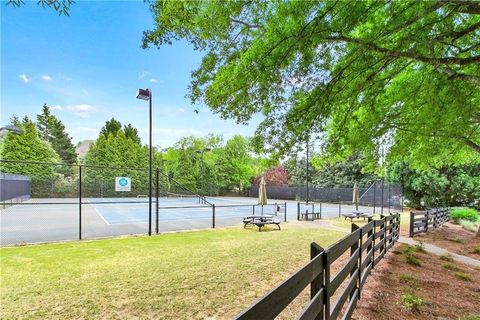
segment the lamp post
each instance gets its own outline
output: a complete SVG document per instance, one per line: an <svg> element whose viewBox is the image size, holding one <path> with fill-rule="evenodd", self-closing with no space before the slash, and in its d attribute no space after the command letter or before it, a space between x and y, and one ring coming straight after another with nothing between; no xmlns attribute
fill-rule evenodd
<svg viewBox="0 0 480 320"><path fill-rule="evenodd" d="M149 236L151 235L152 223L152 94L151 90L147 88L148 89L138 89L136 98L142 100L149 100L149 221L148 232Z"/></svg>
<svg viewBox="0 0 480 320"><path fill-rule="evenodd" d="M201 154L201 173L200 171L201 177L201 192L203 193L204 191L204 153L209 151L212 149L208 148L204 148L203 150L198 150L194 151L198 154ZM203 196L205 194L200 194Z"/></svg>
<svg viewBox="0 0 480 320"><path fill-rule="evenodd" d="M307 136L306 143L306 202L308 206L309 200L309 136Z"/></svg>

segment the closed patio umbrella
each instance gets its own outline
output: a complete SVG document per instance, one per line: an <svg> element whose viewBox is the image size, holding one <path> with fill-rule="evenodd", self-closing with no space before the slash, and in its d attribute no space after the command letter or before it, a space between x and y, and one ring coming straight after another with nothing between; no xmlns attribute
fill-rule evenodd
<svg viewBox="0 0 480 320"><path fill-rule="evenodd" d="M359 200L359 189L357 184L355 181L353 189L353 198L352 202L355 203L356 209L358 212Z"/></svg>
<svg viewBox="0 0 480 320"><path fill-rule="evenodd" d="M266 185L265 181L264 176L262 176L260 181L259 188L259 195L258 204L262 206L262 216L263 214L263 206L267 204L267 198Z"/></svg>

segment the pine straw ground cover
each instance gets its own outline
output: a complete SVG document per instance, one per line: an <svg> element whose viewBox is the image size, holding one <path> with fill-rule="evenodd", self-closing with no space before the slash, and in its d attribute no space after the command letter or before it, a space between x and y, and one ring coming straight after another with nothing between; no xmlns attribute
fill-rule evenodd
<svg viewBox="0 0 480 320"><path fill-rule="evenodd" d="M356 310L353 315L353 319L359 320L436 319L456 319L467 320L480 319L480 270L475 268L445 259L422 251L421 246L411 247L404 245L396 245L393 251L387 254L380 264L373 270L365 285ZM419 263L412 263L411 256L415 258Z"/></svg>
<svg viewBox="0 0 480 320"><path fill-rule="evenodd" d="M440 228L429 231L428 233L420 234L414 238L416 240L433 244L458 254L468 256L475 259L480 259L480 237L476 236L476 232L470 231L457 224L451 222L447 222Z"/></svg>
<svg viewBox="0 0 480 320"><path fill-rule="evenodd" d="M231 228L170 234L148 237L130 237L102 240L36 245L0 249L1 261L1 304L0 319L22 318L51 319L220 319L231 318L279 283L309 260L310 243L314 241L325 247L340 239L345 234L321 229L295 228L286 224L282 231L259 232L255 229ZM304 305L298 303L284 313L284 318L289 318Z"/></svg>

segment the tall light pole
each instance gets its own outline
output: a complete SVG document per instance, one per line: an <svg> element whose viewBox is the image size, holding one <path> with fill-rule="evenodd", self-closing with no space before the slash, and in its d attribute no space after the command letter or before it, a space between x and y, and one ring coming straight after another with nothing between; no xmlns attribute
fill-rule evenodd
<svg viewBox="0 0 480 320"><path fill-rule="evenodd" d="M309 136L307 136L306 143L306 202L308 206L309 198Z"/></svg>
<svg viewBox="0 0 480 320"><path fill-rule="evenodd" d="M201 173L200 171L201 177L201 188L202 193L204 192L204 153L209 151L212 149L208 148L204 148L204 149L194 151L198 154L201 154ZM204 194L200 194L203 196Z"/></svg>
<svg viewBox="0 0 480 320"><path fill-rule="evenodd" d="M148 232L149 236L151 235L152 223L152 94L151 90L147 88L148 89L139 89L137 93L137 99L145 100L149 100L149 221Z"/></svg>

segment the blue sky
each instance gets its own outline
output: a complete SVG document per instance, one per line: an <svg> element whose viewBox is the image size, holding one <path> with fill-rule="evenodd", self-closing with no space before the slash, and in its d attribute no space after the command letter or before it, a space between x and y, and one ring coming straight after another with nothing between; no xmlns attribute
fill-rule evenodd
<svg viewBox="0 0 480 320"><path fill-rule="evenodd" d="M181 137L187 135L203 136L209 133L223 134L226 139L235 134L252 135L258 122L258 118L247 126L238 125L232 120L223 120L202 106L199 114L194 113L194 108L186 97L190 74L200 63L201 54L183 41L159 50L155 48L144 50L140 48L142 32L152 27L153 19L147 5L141 1L122 2L118 1L77 1L71 8L70 16L58 16L51 8L43 8L30 1L18 9L1 2L1 125L7 124L12 115L35 117L45 102L52 107L54 113L66 126L75 143L84 139L95 139L104 122L113 117L125 124L129 123L138 128L143 142L147 143L148 117L147 102L135 99L136 90L140 87L152 87L154 111L154 144L164 147L171 145Z"/></svg>

